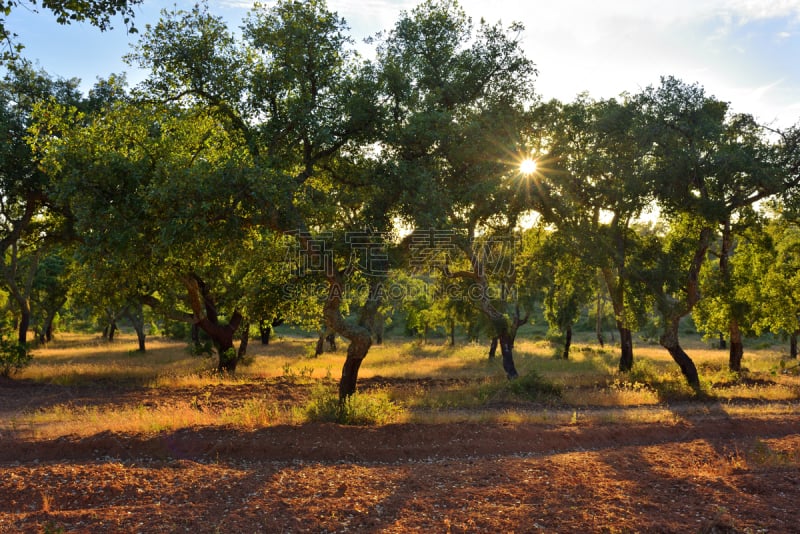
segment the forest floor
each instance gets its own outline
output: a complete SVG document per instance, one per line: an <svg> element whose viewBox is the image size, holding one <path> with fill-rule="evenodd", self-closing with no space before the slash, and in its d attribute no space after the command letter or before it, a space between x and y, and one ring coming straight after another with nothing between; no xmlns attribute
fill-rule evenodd
<svg viewBox="0 0 800 534"><path fill-rule="evenodd" d="M152 389L123 388L112 384L62 386L22 380L0 382L0 532L196 532L375 532L800 532L800 413L796 404L778 414L765 408L734 416L719 403L675 404L672 419L653 423L612 416L548 423L449 422L358 427L319 423L257 427L192 427L169 431L128 433L109 431L41 438L34 429L5 424L15 414L63 404L93 406L125 405L185 408L203 393L192 388ZM284 403L296 402L305 390L276 378L260 384L229 385L214 391L213 401L196 409L218 410L256 395ZM531 405L524 409L548 409Z"/></svg>

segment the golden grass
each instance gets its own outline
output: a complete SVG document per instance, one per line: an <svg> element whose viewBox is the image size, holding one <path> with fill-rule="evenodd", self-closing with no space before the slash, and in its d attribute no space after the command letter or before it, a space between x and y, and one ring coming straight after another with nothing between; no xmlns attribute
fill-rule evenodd
<svg viewBox="0 0 800 534"><path fill-rule="evenodd" d="M558 399L519 398L507 385L499 359L488 361L486 345L469 344L450 347L443 344L393 341L371 349L360 370L360 378L385 377L389 379L448 379L435 382L400 384L374 394L387 396L401 409L392 414L393 420L431 423L459 421L546 422L565 424L611 421L658 422L683 417L691 407L679 414L665 405L664 400L690 400L695 393L687 387L667 352L656 345L635 346L636 367L630 375L617 372L618 348L601 348L586 338L574 344L570 361L554 359L555 349L548 342L520 339L515 348L515 360L521 375L534 371L562 391ZM122 335L113 343L105 343L97 336L63 333L51 345L34 349L34 361L17 378L64 385L90 384L100 382L159 389L181 388L196 389L223 384L252 384L278 378L306 384L339 377L346 347L342 341L338 351L310 358L316 340L286 335L267 346L251 342L247 365L240 366L233 378L213 373L214 361L189 355L184 342L150 338L147 353L137 353L135 336ZM305 422L304 406L285 407L263 398L254 398L218 410L209 409L200 391L194 401L162 406L83 406L61 405L15 416L4 426L41 437L74 434L84 435L109 430L120 432L156 432L193 426L226 425L248 428ZM700 370L703 388L714 409L730 414L784 412L800 399L800 375L785 372L780 368L781 346L746 351L744 364L750 371L740 376L727 372L727 352L710 349L696 337L686 343L686 349ZM695 405L699 412L707 408L708 402ZM748 406L746 401L762 401L757 407Z"/></svg>

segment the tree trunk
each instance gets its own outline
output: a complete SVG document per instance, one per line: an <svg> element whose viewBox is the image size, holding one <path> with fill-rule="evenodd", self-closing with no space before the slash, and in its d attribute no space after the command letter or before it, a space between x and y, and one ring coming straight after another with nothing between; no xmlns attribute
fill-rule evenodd
<svg viewBox="0 0 800 534"><path fill-rule="evenodd" d="M246 355L249 342L249 335L250 325L247 321L243 326L242 332L240 338L240 344L237 352L237 356L238 360L242 360Z"/></svg>
<svg viewBox="0 0 800 534"><path fill-rule="evenodd" d="M322 330L319 334L318 339L316 343L314 357L318 357L324 353L324 342L325 334Z"/></svg>
<svg viewBox="0 0 800 534"><path fill-rule="evenodd" d="M623 280L621 275L615 276L613 270L609 268L604 268L602 272L610 296L615 317L615 321L620 337L620 351L619 370L626 373L632 369L634 360L633 351L632 334L625 320L626 313Z"/></svg>
<svg viewBox="0 0 800 534"><path fill-rule="evenodd" d="M137 335L138 347L138 352L146 352L146 335L142 326L137 325L134 327Z"/></svg>
<svg viewBox="0 0 800 534"><path fill-rule="evenodd" d="M620 323L618 323L618 329L620 336L620 340L621 354L619 364L619 370L622 372L628 372L632 370L634 361L633 350L632 333L630 329L626 328Z"/></svg>
<svg viewBox="0 0 800 534"><path fill-rule="evenodd" d="M790 335L790 358L798 358L798 337L800 337L800 329L799 329Z"/></svg>
<svg viewBox="0 0 800 534"><path fill-rule="evenodd" d="M489 359L491 360L495 358L496 356L496 351L498 344L498 337L496 336L491 339L491 341L489 353Z"/></svg>
<svg viewBox="0 0 800 534"><path fill-rule="evenodd" d="M51 342L53 337L53 325L55 318L59 311L64 305L66 303L66 299L62 299L58 304L48 311L43 324L40 336L40 342L45 343Z"/></svg>
<svg viewBox="0 0 800 534"><path fill-rule="evenodd" d="M727 347L727 343L723 333L719 332L719 349L724 351Z"/></svg>
<svg viewBox="0 0 800 534"><path fill-rule="evenodd" d="M679 366L682 373L688 382L695 390L699 390L699 376L695 364L682 348L679 342L678 330L680 317L670 321L665 327L664 332L660 338L660 343L669 353L673 359Z"/></svg>
<svg viewBox="0 0 800 534"><path fill-rule="evenodd" d="M571 324L566 327L565 337L565 341L563 353L562 357L565 361L569 359L569 355L572 339L572 335L573 333Z"/></svg>
<svg viewBox="0 0 800 534"><path fill-rule="evenodd" d="M516 378L519 376L514 364L513 355L513 350L514 340L508 332L503 332L498 335L502 358L503 369L504 369L509 380Z"/></svg>
<svg viewBox="0 0 800 534"><path fill-rule="evenodd" d="M743 343L741 331L738 322L735 318L732 318L730 322L730 341L729 364L729 370L740 373L743 356Z"/></svg>
<svg viewBox="0 0 800 534"><path fill-rule="evenodd" d="M259 322L260 335L261 343L264 345L269 345L272 328L269 322L263 320Z"/></svg>
<svg viewBox="0 0 800 534"><path fill-rule="evenodd" d="M193 272L182 279L187 291L188 300L194 316L194 322L208 334L218 353L218 363L217 370L221 373L234 373L239 360L238 354L234 348L233 338L244 317L235 309L227 325L220 324L216 305L208 288L202 279Z"/></svg>
<svg viewBox="0 0 800 534"><path fill-rule="evenodd" d="M31 317L30 303L28 299L24 299L24 303L20 301L20 319L18 325L18 342L24 345L27 341L27 333L30 325Z"/></svg>
<svg viewBox="0 0 800 534"><path fill-rule="evenodd" d="M131 322L137 335L138 345L138 352L146 352L146 343L145 345L146 336L144 326L144 315L141 302L138 302L134 311L132 312L129 307L125 309L124 314Z"/></svg>
<svg viewBox="0 0 800 534"><path fill-rule="evenodd" d="M604 339L602 329L602 297L599 288L597 293L596 312L596 323L595 321L596 336L601 348L604 347Z"/></svg>

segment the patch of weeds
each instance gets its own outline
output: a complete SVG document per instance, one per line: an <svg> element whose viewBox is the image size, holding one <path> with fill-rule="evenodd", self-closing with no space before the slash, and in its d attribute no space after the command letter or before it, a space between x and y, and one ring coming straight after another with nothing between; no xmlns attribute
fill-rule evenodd
<svg viewBox="0 0 800 534"><path fill-rule="evenodd" d="M561 397L561 387L544 378L535 371L532 371L515 379L485 384L478 389L478 396L484 403L488 401L506 400L510 397L515 399L532 401L553 400Z"/></svg>
<svg viewBox="0 0 800 534"><path fill-rule="evenodd" d="M786 452L775 450L767 443L757 438L754 444L747 454L749 465L762 467L765 468L786 467L795 465L800 459L800 455L796 454L791 454Z"/></svg>
<svg viewBox="0 0 800 534"><path fill-rule="evenodd" d="M309 366L303 366L296 370L288 362L284 364L282 369L284 378L288 381L293 383L306 382L311 381L314 370L314 368Z"/></svg>
<svg viewBox="0 0 800 534"><path fill-rule="evenodd" d="M31 364L32 356L27 345L1 336L0 339L0 376L7 378Z"/></svg>
<svg viewBox="0 0 800 534"><path fill-rule="evenodd" d="M319 386L312 391L311 399L305 408L305 418L312 422L331 422L346 425L363 426L387 424L396 421L402 412L402 408L390 400L388 392L380 390L363 393L356 393L344 400L340 400L334 388Z"/></svg>
<svg viewBox="0 0 800 534"><path fill-rule="evenodd" d="M679 371L661 371L649 361L640 359L634 363L633 368L627 374L627 381L634 385L638 383L649 386L657 395L660 401L667 401L690 400L710 397L708 383L702 383L699 390L690 386Z"/></svg>

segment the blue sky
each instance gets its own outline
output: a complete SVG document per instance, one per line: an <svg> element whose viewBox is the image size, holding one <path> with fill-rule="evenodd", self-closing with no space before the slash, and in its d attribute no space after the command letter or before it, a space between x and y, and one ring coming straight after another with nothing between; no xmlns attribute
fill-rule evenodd
<svg viewBox="0 0 800 534"><path fill-rule="evenodd" d="M734 111L751 113L765 123L784 128L800 121L800 0L589 0L461 0L461 5L474 20L521 22L527 27L522 37L529 57L537 64L540 73L536 86L541 96L569 101L584 90L596 99L616 96L625 91L634 92L658 82L661 75L673 75L685 81L703 85L708 93L731 103ZM19 8L6 21L26 47L24 54L53 76L81 78L86 89L99 77L125 71L133 84L142 76L121 61L135 35L127 35L120 21L112 32L102 33L87 25L58 26L46 11L39 14ZM417 4L417 0L328 0L328 5L347 20L356 39L390 28L402 10L410 10ZM146 23L156 21L163 7L189 8L196 2L180 0L146 0L137 10L136 24L142 29ZM209 2L212 12L223 16L236 30L253 2L226 0Z"/></svg>

